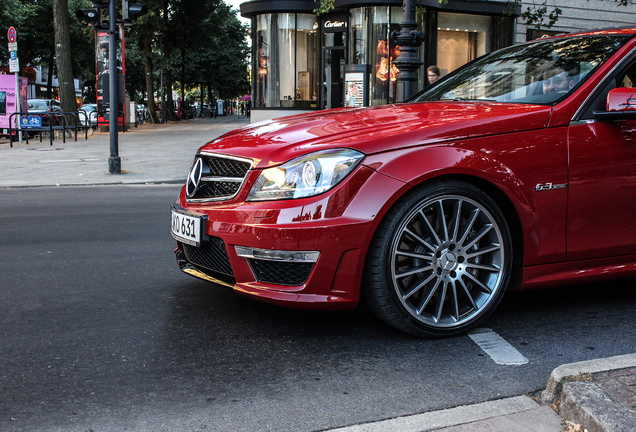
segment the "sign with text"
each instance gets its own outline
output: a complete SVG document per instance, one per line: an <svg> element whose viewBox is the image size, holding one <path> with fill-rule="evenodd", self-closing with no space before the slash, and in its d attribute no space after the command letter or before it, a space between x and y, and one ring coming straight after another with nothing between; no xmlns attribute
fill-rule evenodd
<svg viewBox="0 0 636 432"><path fill-rule="evenodd" d="M30 115L25 117L21 116L20 125L21 123L21 128L41 128L42 126L42 120L40 116L34 116Z"/></svg>
<svg viewBox="0 0 636 432"><path fill-rule="evenodd" d="M16 55L15 59L13 58L12 57L9 61L9 70L11 73L18 72L19 72L19 61ZM12 52L12 54L14 53L16 52Z"/></svg>
<svg viewBox="0 0 636 432"><path fill-rule="evenodd" d="M16 106L15 75L0 74L0 128L3 129L11 127L9 123L10 116L17 111ZM23 77L19 77L19 89L22 108L18 111L27 112L27 85L28 79ZM19 116L12 116L13 123L12 127L16 127L17 117Z"/></svg>

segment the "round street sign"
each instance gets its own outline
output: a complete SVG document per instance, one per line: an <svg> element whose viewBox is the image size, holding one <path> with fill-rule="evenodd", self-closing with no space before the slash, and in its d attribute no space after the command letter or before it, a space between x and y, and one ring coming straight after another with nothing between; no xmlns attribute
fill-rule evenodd
<svg viewBox="0 0 636 432"><path fill-rule="evenodd" d="M7 36L10 43L12 43L16 42L17 34L17 33L14 27L10 27L8 30Z"/></svg>

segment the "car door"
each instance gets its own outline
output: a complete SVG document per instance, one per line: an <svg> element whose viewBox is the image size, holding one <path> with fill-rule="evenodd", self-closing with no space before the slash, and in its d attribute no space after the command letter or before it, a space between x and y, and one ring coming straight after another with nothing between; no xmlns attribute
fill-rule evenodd
<svg viewBox="0 0 636 432"><path fill-rule="evenodd" d="M605 111L607 93L614 87L636 87L636 59L630 59L624 67L619 68L604 80L582 111L581 115L570 124L568 138L570 162L567 234L567 261L636 254L636 120L599 120L594 117L593 111Z"/></svg>

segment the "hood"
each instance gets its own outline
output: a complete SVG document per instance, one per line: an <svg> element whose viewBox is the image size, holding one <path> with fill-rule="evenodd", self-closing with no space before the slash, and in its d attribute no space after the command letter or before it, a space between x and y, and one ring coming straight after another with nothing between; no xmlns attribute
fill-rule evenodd
<svg viewBox="0 0 636 432"><path fill-rule="evenodd" d="M278 165L308 153L329 148L351 148L368 155L403 148L435 143L454 141L482 136L531 130L546 127L552 107L546 106L511 104L488 102L455 102L451 101L388 105L368 108L344 108L278 118L257 123L232 131L205 145L200 150L250 158L254 160L259 168Z"/></svg>

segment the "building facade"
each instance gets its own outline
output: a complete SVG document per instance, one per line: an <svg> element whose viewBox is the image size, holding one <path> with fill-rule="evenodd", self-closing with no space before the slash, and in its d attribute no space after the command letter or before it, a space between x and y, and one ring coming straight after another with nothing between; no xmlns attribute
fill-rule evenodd
<svg viewBox="0 0 636 432"><path fill-rule="evenodd" d="M241 4L241 16L251 19L253 72L251 118L253 122L301 112L347 106L375 106L394 102L399 71L394 62L400 51L390 36L393 31L399 31L402 18L402 0L335 0L335 9L328 14L317 16L314 12L318 4L312 0L252 0ZM536 6L530 0L515 5L505 0L451 0L442 4L437 0L417 0L417 15L418 30L427 36L417 55L424 65L418 69L418 89L427 86L427 67L436 65L443 76L475 58L500 48L539 37L546 33L527 28L519 17L522 11ZM563 11L552 31L559 33L595 28L630 25L636 17L636 3L621 8L613 0L553 0L554 5Z"/></svg>

